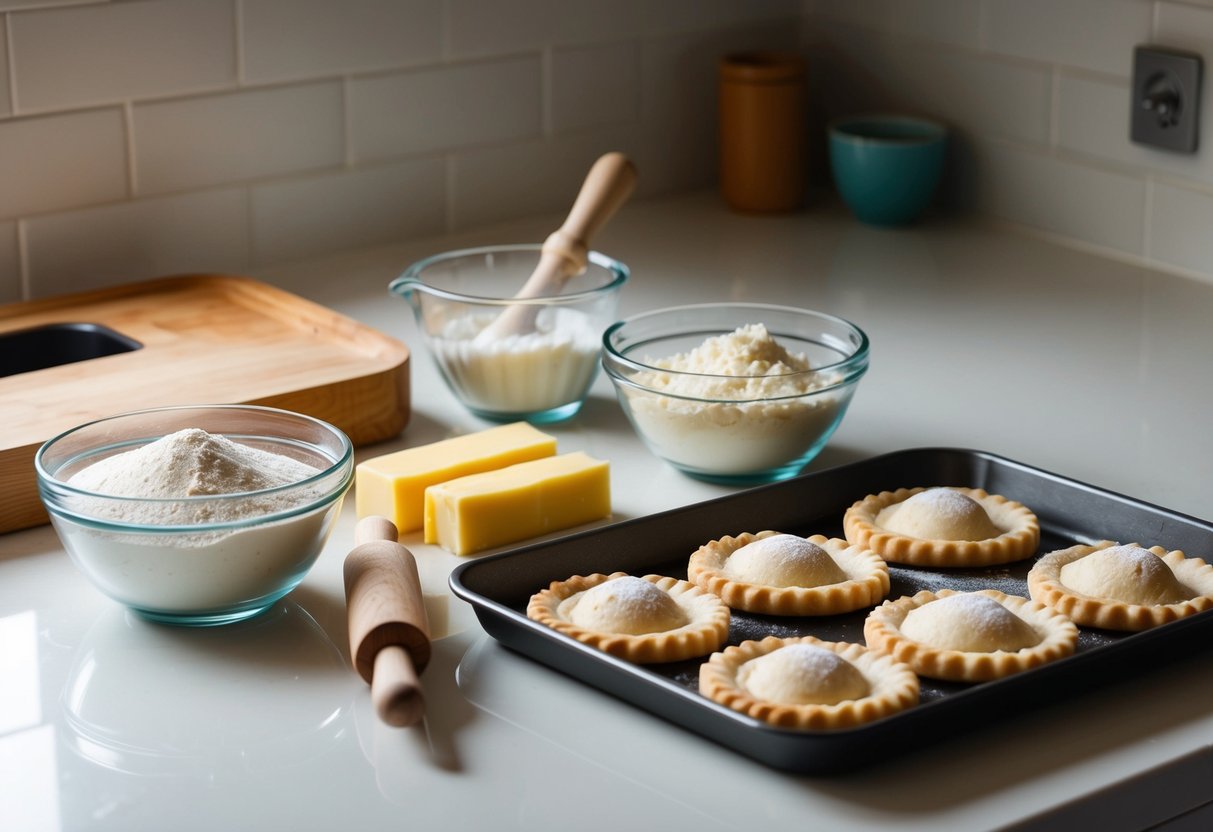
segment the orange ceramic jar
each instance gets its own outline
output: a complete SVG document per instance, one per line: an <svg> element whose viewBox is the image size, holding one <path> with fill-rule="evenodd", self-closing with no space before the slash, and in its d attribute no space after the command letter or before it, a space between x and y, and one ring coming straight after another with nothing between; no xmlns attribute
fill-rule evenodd
<svg viewBox="0 0 1213 832"><path fill-rule="evenodd" d="M723 196L730 207L737 211L757 213L786 212L798 209L803 203L806 174L805 61L792 53L754 52L726 55L719 63L720 179Z"/></svg>

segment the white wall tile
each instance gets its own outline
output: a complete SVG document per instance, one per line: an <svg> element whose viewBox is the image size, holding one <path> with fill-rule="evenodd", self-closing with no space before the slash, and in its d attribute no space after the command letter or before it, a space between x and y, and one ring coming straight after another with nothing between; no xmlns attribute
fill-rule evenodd
<svg viewBox="0 0 1213 832"><path fill-rule="evenodd" d="M537 55L351 80L348 107L353 151L358 160L386 158L427 151L504 141L538 135L541 129L541 102L540 63Z"/></svg>
<svg viewBox="0 0 1213 832"><path fill-rule="evenodd" d="M640 0L511 0L507 3L496 0L447 0L449 56L457 59L522 52L553 44L612 40L640 33Z"/></svg>
<svg viewBox="0 0 1213 832"><path fill-rule="evenodd" d="M149 194L219 184L334 166L344 161L344 137L341 84L337 80L311 84L270 88L137 105L133 114L136 177L139 192Z"/></svg>
<svg viewBox="0 0 1213 832"><path fill-rule="evenodd" d="M746 0L742 2L730 0L650 0L642 6L644 31L648 34L658 34L691 31L710 28L728 28L740 25L752 25L776 20L797 19L802 11L800 0ZM839 5L853 6L864 5L855 0L850 0ZM889 0L875 0L875 4L887 4Z"/></svg>
<svg viewBox="0 0 1213 832"><path fill-rule="evenodd" d="M240 273L248 266L248 196L242 188L142 200L117 205L40 217L27 221L26 230L30 289L33 298L124 283L163 275L196 272Z"/></svg>
<svg viewBox="0 0 1213 832"><path fill-rule="evenodd" d="M1071 151L1194 181L1213 183L1213 153L1182 154L1133 143L1129 138L1129 125L1131 101L1130 83L1098 80L1084 77L1073 77L1063 74L1060 79L1059 124L1059 146ZM1213 92L1206 86L1203 94L1202 125L1213 125ZM1202 128L1202 135L1211 135Z"/></svg>
<svg viewBox="0 0 1213 832"><path fill-rule="evenodd" d="M854 25L875 28L887 28L891 22L894 4L899 0L809 0L812 14L818 15L838 20Z"/></svg>
<svg viewBox="0 0 1213 832"><path fill-rule="evenodd" d="M1095 245L1134 255L1144 255L1145 180L1141 178L1065 161L997 142L988 142L977 147L978 164L977 181L979 206L987 212L1009 220Z"/></svg>
<svg viewBox="0 0 1213 832"><path fill-rule="evenodd" d="M121 199L127 195L126 146L122 114L119 109L113 108L42 117L0 121L0 217L12 217Z"/></svg>
<svg viewBox="0 0 1213 832"><path fill-rule="evenodd" d="M22 283L18 244L17 239L17 223L13 221L0 222L0 303L7 303L22 300Z"/></svg>
<svg viewBox="0 0 1213 832"><path fill-rule="evenodd" d="M256 264L302 258L310 255L437 234L445 230L446 202L446 164L441 158L427 158L358 171L253 187L252 193L253 259Z"/></svg>
<svg viewBox="0 0 1213 832"><path fill-rule="evenodd" d="M601 46L573 47L554 50L551 63L552 127L557 131L635 120L639 117L640 93L639 83L640 47L635 42Z"/></svg>
<svg viewBox="0 0 1213 832"><path fill-rule="evenodd" d="M1157 9L1154 38L1152 42L1172 48L1194 51L1203 55L1206 62L1213 60L1213 8L1200 8L1172 3L1159 3Z"/></svg>
<svg viewBox="0 0 1213 832"><path fill-rule="evenodd" d="M233 0L162 0L158 2L131 2L57 8L9 15L16 97L14 106L22 112L96 104L134 98L182 93L234 83L236 66Z"/></svg>
<svg viewBox="0 0 1213 832"><path fill-rule="evenodd" d="M1213 195L1163 183L1155 183L1153 190L1153 201L1150 223L1149 258L1153 261L1207 275L1209 280L1213 280L1213 236L1208 232L1213 226Z"/></svg>
<svg viewBox="0 0 1213 832"><path fill-rule="evenodd" d="M1151 38L1151 4L1144 0L986 0L985 44L991 51L1129 77L1132 73L1132 47Z"/></svg>
<svg viewBox="0 0 1213 832"><path fill-rule="evenodd" d="M903 106L930 114L980 135L1008 138L1043 144L1048 144L1052 89L1051 72L1045 68L946 50L930 51L904 44L889 51L887 74L882 81Z"/></svg>
<svg viewBox="0 0 1213 832"><path fill-rule="evenodd" d="M640 169L638 192L660 174L643 151L639 134L635 128L624 127L582 132L504 146L463 151L454 157L454 186L452 210L455 230L465 230L525 215L568 212L593 162L603 153L619 150L630 156Z"/></svg>
<svg viewBox="0 0 1213 832"><path fill-rule="evenodd" d="M980 16L981 4L972 0L898 0L893 4L891 27L895 35L926 39L974 49L980 46Z"/></svg>
<svg viewBox="0 0 1213 832"><path fill-rule="evenodd" d="M258 82L436 62L442 55L442 0L245 0L242 4L244 79Z"/></svg>

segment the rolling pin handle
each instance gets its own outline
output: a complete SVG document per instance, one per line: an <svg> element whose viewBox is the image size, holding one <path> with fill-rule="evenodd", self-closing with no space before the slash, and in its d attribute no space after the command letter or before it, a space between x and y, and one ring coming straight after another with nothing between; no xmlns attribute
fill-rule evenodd
<svg viewBox="0 0 1213 832"><path fill-rule="evenodd" d="M355 546L361 545L365 543L387 540L394 543L398 541L399 536L396 526L387 518L375 514L364 518L356 524L354 536Z"/></svg>
<svg viewBox="0 0 1213 832"><path fill-rule="evenodd" d="M402 647L393 645L380 649L375 658L371 689L372 701L377 713L384 722L395 727L406 727L416 724L424 716L425 704L419 680L410 656Z"/></svg>

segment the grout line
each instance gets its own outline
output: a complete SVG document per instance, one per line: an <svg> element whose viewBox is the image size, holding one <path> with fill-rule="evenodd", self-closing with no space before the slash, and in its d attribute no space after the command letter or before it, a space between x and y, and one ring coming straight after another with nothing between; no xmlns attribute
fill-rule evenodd
<svg viewBox="0 0 1213 832"><path fill-rule="evenodd" d="M1142 252L1147 261L1151 260L1153 256L1152 234L1153 222L1153 214L1155 202L1155 180L1153 175L1147 174L1145 184L1145 202L1143 214L1143 223Z"/></svg>
<svg viewBox="0 0 1213 832"><path fill-rule="evenodd" d="M439 41L439 63L450 63L453 48L452 37L451 2L443 2L441 6L439 26L440 26Z"/></svg>
<svg viewBox="0 0 1213 832"><path fill-rule="evenodd" d="M1060 144L1060 128L1061 106L1060 102L1061 92L1061 73L1059 67L1055 66L1051 70L1050 83L1049 143L1051 149L1056 152Z"/></svg>
<svg viewBox="0 0 1213 832"><path fill-rule="evenodd" d="M122 104L123 119L125 136L125 148L126 152L128 197L134 198L138 193L138 179L136 163L133 110L133 105L129 100Z"/></svg>
<svg viewBox="0 0 1213 832"><path fill-rule="evenodd" d="M6 55L7 87L8 86L10 114L16 115L18 111L17 89L14 56L14 46L11 22L11 14L5 14L3 18Z"/></svg>
<svg viewBox="0 0 1213 832"><path fill-rule="evenodd" d="M253 204L253 193L254 187L246 184L242 189L245 197L246 215L246 234L243 269L252 269L256 261L255 240L255 228Z"/></svg>
<svg viewBox="0 0 1213 832"><path fill-rule="evenodd" d="M243 22L243 0L236 0L233 7L234 13L233 27L235 42L235 67L236 83L238 87L243 87L246 83L245 50L245 42Z"/></svg>
<svg viewBox="0 0 1213 832"><path fill-rule="evenodd" d="M989 0L980 0L978 10L978 14L977 51L983 53L989 53L989 37L988 33L990 16L989 5Z"/></svg>
<svg viewBox="0 0 1213 832"><path fill-rule="evenodd" d="M454 233L456 220L455 205L455 198L457 179L455 154L448 151L445 155L445 205L444 218L445 230L447 234Z"/></svg>
<svg viewBox="0 0 1213 832"><path fill-rule="evenodd" d="M18 219L16 223L17 246L19 267L19 274L21 289L22 300L32 300L32 281L30 270L26 224L26 219Z"/></svg>
<svg viewBox="0 0 1213 832"><path fill-rule="evenodd" d="M351 98L352 92L352 80L350 75L342 76L341 99L342 138L344 146L344 162L347 169L356 167L357 161L354 150Z"/></svg>
<svg viewBox="0 0 1213 832"><path fill-rule="evenodd" d="M554 85L553 72L554 59L552 45L544 45L540 52L541 75L540 79L541 105L541 132L543 136L550 137L553 133L553 89Z"/></svg>

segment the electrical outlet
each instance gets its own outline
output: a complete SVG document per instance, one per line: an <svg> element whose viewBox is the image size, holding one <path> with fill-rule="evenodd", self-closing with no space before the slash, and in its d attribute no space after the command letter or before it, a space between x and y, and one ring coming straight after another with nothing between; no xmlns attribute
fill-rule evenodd
<svg viewBox="0 0 1213 832"><path fill-rule="evenodd" d="M1202 60L1197 54L1153 46L1138 46L1135 50L1131 110L1131 138L1133 142L1184 153L1195 153L1198 144L1199 106Z"/></svg>

